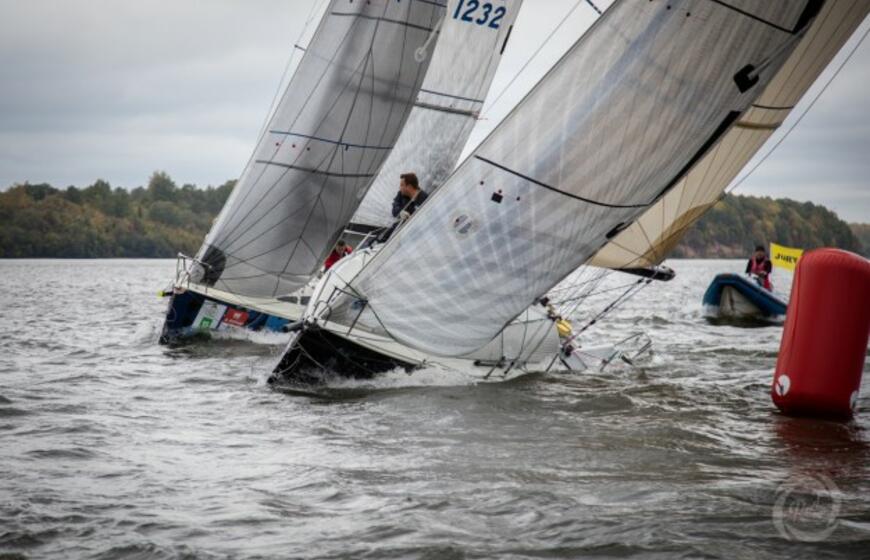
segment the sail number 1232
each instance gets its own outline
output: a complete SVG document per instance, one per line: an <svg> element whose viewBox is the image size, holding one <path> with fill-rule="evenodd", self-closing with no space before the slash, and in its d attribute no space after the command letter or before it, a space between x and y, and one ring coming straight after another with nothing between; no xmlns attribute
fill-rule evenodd
<svg viewBox="0 0 870 560"><path fill-rule="evenodd" d="M453 15L453 18L483 26L487 26L494 29L499 29L501 20L506 14L506 8L502 6L496 8L489 2L482 3L478 0L459 0L457 7Z"/></svg>

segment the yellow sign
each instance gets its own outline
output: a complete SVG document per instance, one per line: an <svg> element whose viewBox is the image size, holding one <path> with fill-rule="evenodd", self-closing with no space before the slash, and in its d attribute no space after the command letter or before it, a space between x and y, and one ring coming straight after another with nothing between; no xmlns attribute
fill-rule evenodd
<svg viewBox="0 0 870 560"><path fill-rule="evenodd" d="M791 248L771 243L770 246L770 257L772 265L778 267L794 271L799 259L803 253L802 249Z"/></svg>

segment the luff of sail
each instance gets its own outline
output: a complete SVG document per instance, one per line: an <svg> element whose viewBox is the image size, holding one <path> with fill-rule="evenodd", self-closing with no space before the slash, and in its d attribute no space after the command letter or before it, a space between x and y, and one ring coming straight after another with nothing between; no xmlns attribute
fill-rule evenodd
<svg viewBox="0 0 870 560"><path fill-rule="evenodd" d="M444 2L429 0L371 0L364 2L332 0L303 56L256 149L231 196L208 235L197 257L205 265L194 271L193 281L215 286L227 292L249 296L270 297L290 293L305 285L317 270L350 219L396 141L417 96L437 40L437 29L446 12Z"/></svg>
<svg viewBox="0 0 870 560"><path fill-rule="evenodd" d="M400 173L416 172L423 189L430 193L439 187L453 170L477 120L510 35L513 24L522 5L522 0L497 0L492 2L488 21L482 20L483 8L471 12L463 19L469 8L464 0L450 0L445 21L440 30L438 44L416 103L397 143L351 222L384 227L392 223L391 201L396 192Z"/></svg>
<svg viewBox="0 0 870 560"><path fill-rule="evenodd" d="M353 295L336 298L329 319L383 331L403 343L435 355L463 356L487 344L505 325L600 249L609 239L670 190L687 169L704 156L758 96L798 42L821 3L784 0L767 2L652 1L622 0L611 7L447 181L447 182L349 285Z"/></svg>
<svg viewBox="0 0 870 560"><path fill-rule="evenodd" d="M710 152L694 166L678 184L635 222L602 248L588 263L595 266L618 269L647 268L661 263L694 223L719 200L722 193L740 171L785 120L791 111L865 18L870 10L870 0L838 0L826 2L798 46L762 94Z"/></svg>

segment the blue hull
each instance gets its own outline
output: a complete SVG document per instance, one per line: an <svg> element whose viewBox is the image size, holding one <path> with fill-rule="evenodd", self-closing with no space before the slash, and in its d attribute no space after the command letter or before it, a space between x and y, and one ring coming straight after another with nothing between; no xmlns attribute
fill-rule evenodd
<svg viewBox="0 0 870 560"><path fill-rule="evenodd" d="M776 295L766 290L750 279L737 274L726 273L717 275L713 280L703 296L703 302L706 316L713 318L723 318L728 317L742 319L760 319L772 321L778 321L783 319L787 310L787 302Z"/></svg>
<svg viewBox="0 0 870 560"><path fill-rule="evenodd" d="M163 344L177 344L191 338L207 335L211 332L229 327L252 331L261 331L284 332L289 320L211 298L189 290L175 292L171 295L166 317L159 341Z"/></svg>

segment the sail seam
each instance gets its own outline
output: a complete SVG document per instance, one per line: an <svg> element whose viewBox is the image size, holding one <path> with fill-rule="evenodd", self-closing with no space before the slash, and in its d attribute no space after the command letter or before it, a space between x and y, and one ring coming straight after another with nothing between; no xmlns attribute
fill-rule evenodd
<svg viewBox="0 0 870 560"><path fill-rule="evenodd" d="M403 21L377 16L373 16L365 14L338 12L331 12L331 15L336 16L343 16L356 17L373 21L390 23L429 32L433 32L432 28Z"/></svg>
<svg viewBox="0 0 870 560"><path fill-rule="evenodd" d="M790 34L794 34L796 31L784 27L741 9L727 3L721 0L709 0L712 2L742 15L778 30Z"/></svg>
<svg viewBox="0 0 870 560"><path fill-rule="evenodd" d="M278 166L289 169L297 170L310 173L334 177L355 178L366 178L373 177L375 174L353 174L332 172L298 166L270 160L257 160L254 162L262 164Z"/></svg>
<svg viewBox="0 0 870 560"><path fill-rule="evenodd" d="M474 158L507 172L512 174L532 183L559 194L594 205L611 208L645 208L650 204L640 204L626 205L614 204L597 201L590 199L564 191L518 172L507 167L475 154Z"/></svg>
<svg viewBox="0 0 870 560"><path fill-rule="evenodd" d="M273 134L298 137L322 142L341 146L365 149L382 150L389 150L393 149L393 146L383 146L359 144L333 140L315 136L286 131L274 130L268 131Z"/></svg>

